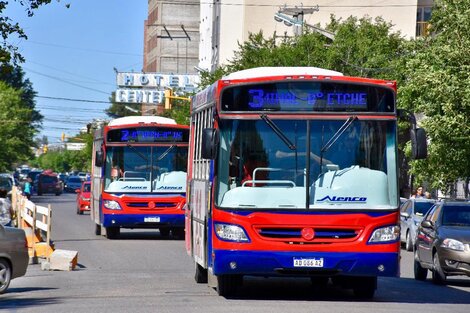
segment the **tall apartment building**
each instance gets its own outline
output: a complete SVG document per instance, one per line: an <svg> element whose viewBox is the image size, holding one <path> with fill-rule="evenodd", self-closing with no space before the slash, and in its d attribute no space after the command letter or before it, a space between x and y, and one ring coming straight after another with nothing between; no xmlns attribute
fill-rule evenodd
<svg viewBox="0 0 470 313"><path fill-rule="evenodd" d="M319 24L324 27L330 20L331 15L344 19L352 15L358 17L368 16L373 18L380 16L394 25L393 30L398 31L406 38L412 38L422 35L426 30L426 26L430 18L433 0L279 0L201 0L199 63L200 68L211 71L233 58L234 50L238 50L238 44L248 40L249 33L258 33L261 29L266 37L271 37L275 31L277 35L293 36L300 33L300 29L294 24L300 21L312 25Z"/></svg>
<svg viewBox="0 0 470 313"><path fill-rule="evenodd" d="M144 24L144 57L143 68L144 72L170 73L177 74L192 74L197 73L195 68L199 62L198 58L200 37L199 34L199 27L200 11L199 0L169 0L165 1L155 0L148 0L148 17Z"/></svg>

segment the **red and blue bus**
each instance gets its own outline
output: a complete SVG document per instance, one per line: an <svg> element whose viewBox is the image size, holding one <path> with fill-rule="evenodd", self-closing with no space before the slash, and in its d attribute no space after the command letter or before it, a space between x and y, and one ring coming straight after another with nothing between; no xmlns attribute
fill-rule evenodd
<svg viewBox="0 0 470 313"><path fill-rule="evenodd" d="M310 67L275 67L250 69L230 74L194 96L191 107L191 132L188 167L188 187L186 217L186 248L195 261L195 280L200 283L207 282L225 297L237 291L245 276L295 276L310 277L313 284L326 285L330 280L352 290L359 297L374 297L378 276L399 276L400 244L398 176L396 82L343 76L340 72ZM425 155L425 134L414 126L412 141L416 159Z"/></svg>
<svg viewBox="0 0 470 313"><path fill-rule="evenodd" d="M171 233L178 237L184 237L184 208L186 197L186 190L189 126L179 125L172 119L155 116L135 116L119 118L110 121L107 125L96 130L94 135L92 171L91 218L96 225L95 232L99 236L104 228L106 236L111 239L119 237L121 228L158 228L162 236L167 236Z"/></svg>

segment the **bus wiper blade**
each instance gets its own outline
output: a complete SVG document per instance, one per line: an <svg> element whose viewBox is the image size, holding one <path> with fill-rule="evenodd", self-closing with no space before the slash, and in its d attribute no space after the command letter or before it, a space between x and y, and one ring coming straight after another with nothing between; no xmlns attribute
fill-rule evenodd
<svg viewBox="0 0 470 313"><path fill-rule="evenodd" d="M127 147L131 148L137 154L144 160L148 163L149 161L147 157L139 151L133 146L131 144L127 143Z"/></svg>
<svg viewBox="0 0 470 313"><path fill-rule="evenodd" d="M281 129L279 129L277 125L266 115L265 114L261 114L260 116L263 121L269 126L288 147L291 150L296 150L296 146L285 136Z"/></svg>
<svg viewBox="0 0 470 313"><path fill-rule="evenodd" d="M160 155L157 159L157 161L161 161L162 159L166 157L166 156L170 151L176 147L177 146L173 145L171 146Z"/></svg>
<svg viewBox="0 0 470 313"><path fill-rule="evenodd" d="M336 132L330 139L321 149L321 153L326 152L352 124L354 121L358 119L357 116L350 116L345 122Z"/></svg>

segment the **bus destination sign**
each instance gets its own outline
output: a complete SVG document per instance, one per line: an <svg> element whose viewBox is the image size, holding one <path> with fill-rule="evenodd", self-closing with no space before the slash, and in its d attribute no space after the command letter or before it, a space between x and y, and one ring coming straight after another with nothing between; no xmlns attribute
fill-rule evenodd
<svg viewBox="0 0 470 313"><path fill-rule="evenodd" d="M122 142L145 143L173 142L187 142L189 138L189 130L180 130L168 128L159 128L149 127L147 128L126 128L110 130L107 137L108 142Z"/></svg>

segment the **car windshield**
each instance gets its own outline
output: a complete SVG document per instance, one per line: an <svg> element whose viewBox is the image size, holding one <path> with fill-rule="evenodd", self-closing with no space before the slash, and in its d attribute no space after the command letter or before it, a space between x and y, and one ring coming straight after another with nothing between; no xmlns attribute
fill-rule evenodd
<svg viewBox="0 0 470 313"><path fill-rule="evenodd" d="M82 180L78 177L70 177L67 182L70 183L80 183L81 181Z"/></svg>
<svg viewBox="0 0 470 313"><path fill-rule="evenodd" d="M90 184L84 184L83 188L83 192L90 192L91 186Z"/></svg>
<svg viewBox="0 0 470 313"><path fill-rule="evenodd" d="M56 183L58 179L57 178L56 176L41 175L40 177L39 175L41 183Z"/></svg>
<svg viewBox="0 0 470 313"><path fill-rule="evenodd" d="M395 159L396 144L395 121L370 121L354 118L338 120L313 120L308 122L304 120L266 119L259 120L223 120L219 121L220 133L220 143L218 165L216 204L223 208L306 208L308 203L308 208L379 208L389 209L398 207L396 157ZM309 200L306 199L306 187L309 187ZM307 165L307 149L310 163Z"/></svg>
<svg viewBox="0 0 470 313"><path fill-rule="evenodd" d="M8 177L4 176L0 176L0 188L7 189L5 190L10 191L12 188L12 180Z"/></svg>
<svg viewBox="0 0 470 313"><path fill-rule="evenodd" d="M188 151L187 146L168 145L156 146L151 146L133 145L129 144L126 146L109 146L106 151L105 178L105 192L136 192L140 193L151 192L171 192L184 193L186 190L186 174Z"/></svg>
<svg viewBox="0 0 470 313"><path fill-rule="evenodd" d="M434 204L433 202L415 202L415 206L414 211L415 209L415 214L420 216L424 216Z"/></svg>
<svg viewBox="0 0 470 313"><path fill-rule="evenodd" d="M470 205L465 206L463 205L444 205L443 210L442 225L447 226L470 226Z"/></svg>

